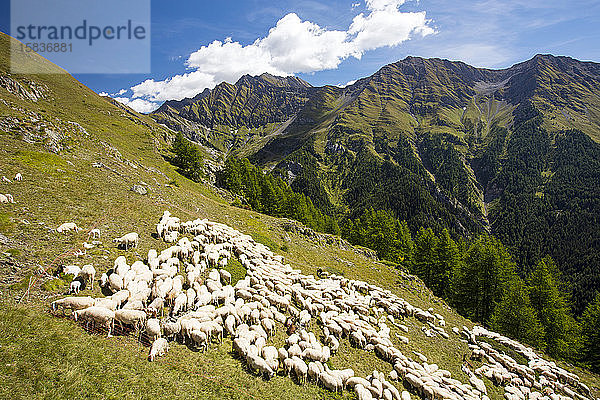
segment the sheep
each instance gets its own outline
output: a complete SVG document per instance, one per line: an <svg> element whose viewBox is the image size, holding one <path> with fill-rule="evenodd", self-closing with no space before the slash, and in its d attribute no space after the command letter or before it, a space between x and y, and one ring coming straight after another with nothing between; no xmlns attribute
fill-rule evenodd
<svg viewBox="0 0 600 400"><path fill-rule="evenodd" d="M350 377L346 382L346 387L350 388L354 388L357 384L361 384L362 385L366 388L370 385L370 382L364 378L360 377Z"/></svg>
<svg viewBox="0 0 600 400"><path fill-rule="evenodd" d="M7 183L11 183L11 180L5 176L2 176L2 181Z"/></svg>
<svg viewBox="0 0 600 400"><path fill-rule="evenodd" d="M78 280L73 280L70 284L69 294L70 293L78 294L81 288L81 282Z"/></svg>
<svg viewBox="0 0 600 400"><path fill-rule="evenodd" d="M147 317L145 312L140 310L128 309L121 309L114 312L114 319L119 322L121 329L123 329L123 324L128 325L133 325L136 331L139 332L142 326L145 322Z"/></svg>
<svg viewBox="0 0 600 400"><path fill-rule="evenodd" d="M123 288L123 279L120 275L116 273L113 273L108 276L108 283L109 287L113 293L115 293L122 290Z"/></svg>
<svg viewBox="0 0 600 400"><path fill-rule="evenodd" d="M22 181L23 178L21 173L17 173L14 178L14 180L19 182Z"/></svg>
<svg viewBox="0 0 600 400"><path fill-rule="evenodd" d="M232 277L230 273L227 271L223 269L220 269L219 271L220 277L224 284L231 284Z"/></svg>
<svg viewBox="0 0 600 400"><path fill-rule="evenodd" d="M157 316L158 312L161 311L161 316L164 309L164 299L160 297L156 297L148 306L146 310L147 313L153 315L153 316Z"/></svg>
<svg viewBox="0 0 600 400"><path fill-rule="evenodd" d="M60 225L56 230L56 231L60 233L64 233L71 232L71 231L78 232L80 228L74 223L72 222L68 222Z"/></svg>
<svg viewBox="0 0 600 400"><path fill-rule="evenodd" d="M0 203L10 203L14 204L15 202L12 194L8 194L1 195L0 193L0 196L3 196L0 199Z"/></svg>
<svg viewBox="0 0 600 400"><path fill-rule="evenodd" d="M149 361L154 361L157 356L161 356L165 355L168 351L169 349L169 345L165 338L157 338L152 344L149 354Z"/></svg>
<svg viewBox="0 0 600 400"><path fill-rule="evenodd" d="M235 326L236 320L234 316L234 315L229 314L226 318L224 325L225 325L225 329L230 336L234 337L235 335Z"/></svg>
<svg viewBox="0 0 600 400"><path fill-rule="evenodd" d="M117 303L110 297L107 297L103 298L96 298L94 304L94 306L106 308L110 310L115 311L117 307Z"/></svg>
<svg viewBox="0 0 600 400"><path fill-rule="evenodd" d="M334 353L339 349L340 344L338 340L338 339L331 335L327 335L325 339L325 343L330 346L331 352Z"/></svg>
<svg viewBox="0 0 600 400"><path fill-rule="evenodd" d="M357 384L353 387L357 395L358 400L371 400L374 398L373 397L372 393L361 384Z"/></svg>
<svg viewBox="0 0 600 400"><path fill-rule="evenodd" d="M124 310L132 310L145 312L145 307L142 301L141 300L133 299L128 299L126 303L122 308Z"/></svg>
<svg viewBox="0 0 600 400"><path fill-rule="evenodd" d="M338 377L327 372L328 371L324 371L318 374L318 380L322 383L324 387L331 391L336 392L343 390L343 385L342 380Z"/></svg>
<svg viewBox="0 0 600 400"><path fill-rule="evenodd" d="M81 269L79 266L75 265L65 265L67 266L62 266L62 273L66 275L72 275L73 279L80 275Z"/></svg>
<svg viewBox="0 0 600 400"><path fill-rule="evenodd" d="M318 381L319 375L322 371L321 369L322 367L317 362L311 361L308 365L308 370L307 375L309 379L314 379L312 380Z"/></svg>
<svg viewBox="0 0 600 400"><path fill-rule="evenodd" d="M178 294L174 301L174 305L172 311L173 316L178 314L180 310L184 310L187 306L187 297L185 293L181 292L182 293Z"/></svg>
<svg viewBox="0 0 600 400"><path fill-rule="evenodd" d="M100 239L101 233L100 229L97 228L93 228L89 233L89 237L90 235L92 239Z"/></svg>
<svg viewBox="0 0 600 400"><path fill-rule="evenodd" d="M112 328L113 322L115 318L116 313L113 311L103 307L90 306L90 307L83 309L78 310L73 313L74 319L76 321L80 318L88 321L88 322L92 321L95 323L99 323L106 327L108 331L107 337L111 337Z"/></svg>
<svg viewBox="0 0 600 400"><path fill-rule="evenodd" d="M293 365L293 369L296 376L299 382L305 382L307 377L308 370L308 366L307 365L301 358L297 357L292 357Z"/></svg>
<svg viewBox="0 0 600 400"><path fill-rule="evenodd" d="M149 318L146 322L146 333L148 334L149 338L150 341L154 342L156 339L161 337L161 329L160 322L158 319L154 318Z"/></svg>
<svg viewBox="0 0 600 400"><path fill-rule="evenodd" d="M139 236L136 232L132 232L127 234L122 236L123 237L112 239L115 244L116 242L118 247L124 247L125 251L132 247L137 247L138 245L139 240Z"/></svg>
<svg viewBox="0 0 600 400"><path fill-rule="evenodd" d="M163 334L165 337L170 338L180 333L181 331L181 325L179 321L175 321L177 322L165 322L162 324L162 328Z"/></svg>
<svg viewBox="0 0 600 400"><path fill-rule="evenodd" d="M208 342L208 337L206 333L200 330L194 330L190 332L190 337L193 343L198 347L199 347L203 350L205 350L207 346Z"/></svg>
<svg viewBox="0 0 600 400"><path fill-rule="evenodd" d="M257 355L249 355L245 358L251 371L258 371L260 375L261 375L267 379L269 379L273 377L275 373L273 370L268 364L265 359Z"/></svg>
<svg viewBox="0 0 600 400"><path fill-rule="evenodd" d="M88 308L94 306L95 300L89 296L84 297L66 297L52 302L51 305L52 310L55 311L59 306L63 311L67 309L75 311Z"/></svg>
<svg viewBox="0 0 600 400"><path fill-rule="evenodd" d="M90 289L93 290L93 283L95 279L96 271L92 264L87 264L82 267L80 272L79 274L84 281L85 282L89 280L91 285Z"/></svg>

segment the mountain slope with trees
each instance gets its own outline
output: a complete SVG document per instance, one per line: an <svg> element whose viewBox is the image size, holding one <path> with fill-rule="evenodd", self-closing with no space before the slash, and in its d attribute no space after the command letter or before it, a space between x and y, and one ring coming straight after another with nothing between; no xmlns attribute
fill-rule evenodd
<svg viewBox="0 0 600 400"><path fill-rule="evenodd" d="M446 228L453 239L486 233L495 235L513 253L519 275L524 276L548 254L553 258L569 283L576 313L581 314L600 284L600 64L547 55L538 55L529 60L501 70L479 69L460 62L412 57L391 64L345 88L329 86L317 87L288 83L285 92L293 106L266 110L246 105L217 127L206 122L235 108L232 102L208 102L207 98L223 98L222 87L200 94L200 98L168 103L152 115L160 121L176 114L167 109L179 110L176 118L196 126L187 135L221 150L227 155L248 157L252 163L287 181L294 191L305 194L319 210L342 221L358 219L370 209L388 211L397 221L405 221L413 235L423 226L439 234ZM263 104L281 104L278 91L290 78L282 78L271 85L260 76L252 78L264 86L252 83L248 77L233 85L251 98L261 98ZM193 109L196 114L189 120L184 116ZM263 119L252 117L259 109Z"/></svg>

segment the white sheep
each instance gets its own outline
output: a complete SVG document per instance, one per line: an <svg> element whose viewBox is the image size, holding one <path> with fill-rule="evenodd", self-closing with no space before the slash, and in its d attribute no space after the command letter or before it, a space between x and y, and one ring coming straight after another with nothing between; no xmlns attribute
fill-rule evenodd
<svg viewBox="0 0 600 400"><path fill-rule="evenodd" d="M132 325L138 333L144 324L147 316L145 312L140 310L130 309L121 309L115 311L114 319L119 322L122 330L123 324L128 325Z"/></svg>
<svg viewBox="0 0 600 400"><path fill-rule="evenodd" d="M80 272L79 275L84 281L85 282L89 280L91 285L90 289L93 290L93 283L95 279L96 271L92 264L87 264L82 267Z"/></svg>
<svg viewBox="0 0 600 400"><path fill-rule="evenodd" d="M109 279L107 274L105 273L103 273L100 278L100 280L99 282L101 287L106 287L107 284Z"/></svg>
<svg viewBox="0 0 600 400"><path fill-rule="evenodd" d="M63 310L68 309L75 311L83 309L90 307L94 305L95 301L92 297L88 296L84 297L66 297L55 301L51 303L52 310L55 311L60 306Z"/></svg>
<svg viewBox="0 0 600 400"><path fill-rule="evenodd" d="M74 223L72 222L68 222L61 224L56 230L57 232L62 233L66 233L72 231L78 232L80 228Z"/></svg>
<svg viewBox="0 0 600 400"><path fill-rule="evenodd" d="M23 177L22 179L22 175L21 173L17 173L14 178L15 181L20 181L18 182L22 181Z"/></svg>
<svg viewBox="0 0 600 400"><path fill-rule="evenodd" d="M81 282L78 280L73 280L70 284L70 288L69 292L71 293L78 294L81 288Z"/></svg>
<svg viewBox="0 0 600 400"><path fill-rule="evenodd" d="M126 251L127 250L132 247L138 247L139 237L138 233L134 232L132 232L127 234L122 236L123 237L112 239L115 244L116 242L118 247L124 247Z"/></svg>
<svg viewBox="0 0 600 400"><path fill-rule="evenodd" d="M149 354L149 361L154 361L157 356L163 356L167 353L169 349L169 345L166 339L162 338L157 338L152 344Z"/></svg>
<svg viewBox="0 0 600 400"><path fill-rule="evenodd" d="M149 318L146 322L146 332L148 336L150 341L154 342L156 339L161 337L161 329L160 322L158 319L154 318Z"/></svg>
<svg viewBox="0 0 600 400"><path fill-rule="evenodd" d="M113 293L123 290L123 279L120 275L116 273L113 273L108 276L108 281L109 287Z"/></svg>
<svg viewBox="0 0 600 400"><path fill-rule="evenodd" d="M221 269L218 271L222 280L224 284L231 284L232 277L230 273L227 271L223 269Z"/></svg>
<svg viewBox="0 0 600 400"><path fill-rule="evenodd" d="M114 311L117 309L117 302L114 300L109 296L110 297L100 298L96 298L95 301L94 306L107 308L108 309Z"/></svg>
<svg viewBox="0 0 600 400"><path fill-rule="evenodd" d="M102 307L93 306L80 310L75 311L73 314L75 321L79 319L87 320L89 322L99 323L106 327L108 331L107 337L111 337L112 328L113 322L115 318L115 312L106 308Z"/></svg>
<svg viewBox="0 0 600 400"><path fill-rule="evenodd" d="M0 194L0 203L7 204L11 202L9 200L8 197L3 194Z"/></svg>
<svg viewBox="0 0 600 400"><path fill-rule="evenodd" d="M75 265L65 265L67 266L63 266L62 269L63 274L68 275L72 275L74 279L75 278L80 275L81 269L79 266Z"/></svg>
<svg viewBox="0 0 600 400"><path fill-rule="evenodd" d="M190 337L195 346L196 346L205 351L208 343L208 338L206 333L200 330L194 330L190 333Z"/></svg>
<svg viewBox="0 0 600 400"><path fill-rule="evenodd" d="M2 181L7 183L11 183L11 180L6 177L7 176L2 176Z"/></svg>
<svg viewBox="0 0 600 400"><path fill-rule="evenodd" d="M90 235L92 239L100 239L101 233L100 229L96 228L95 228L91 230L89 234Z"/></svg>

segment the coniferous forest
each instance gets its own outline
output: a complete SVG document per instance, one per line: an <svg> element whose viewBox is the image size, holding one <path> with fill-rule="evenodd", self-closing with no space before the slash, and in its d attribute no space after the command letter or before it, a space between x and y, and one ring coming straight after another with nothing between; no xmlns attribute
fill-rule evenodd
<svg viewBox="0 0 600 400"><path fill-rule="evenodd" d="M420 277L434 294L444 299L461 314L492 329L529 344L556 358L580 363L600 371L598 336L600 329L600 294L591 302L578 320L574 315L571 291L552 257L546 255L525 272L505 245L497 238L483 233L472 237L453 239L447 228L436 234L432 228L422 227L412 234L406 221L398 221L390 211L369 208L357 218L344 218L340 222L316 208L308 196L293 191L285 181L268 173L264 173L246 159L236 159L229 157L219 175L220 184L240 197L233 204L274 216L295 219L317 231L339 235L353 244L374 249L380 258L394 263Z"/></svg>

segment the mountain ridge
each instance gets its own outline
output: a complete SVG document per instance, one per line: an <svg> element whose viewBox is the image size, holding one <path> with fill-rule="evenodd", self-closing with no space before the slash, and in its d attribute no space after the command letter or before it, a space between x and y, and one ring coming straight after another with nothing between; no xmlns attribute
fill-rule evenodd
<svg viewBox="0 0 600 400"><path fill-rule="evenodd" d="M574 270L585 269L582 263L565 254L566 244L551 250L549 233L511 221L519 214L521 221L527 219L517 208L506 214L507 200L519 198L520 209L528 202L523 196L532 196L534 205L546 211L538 215L568 243L575 244L575 233L559 233L558 222L552 215L562 209L557 202L563 189L579 179L575 176L557 175L554 166L561 165L562 171L581 169L574 154L568 167L557 160L575 149L561 147L571 131L580 132L592 140L575 141L594 154L600 142L600 63L578 61L569 57L538 54L530 59L502 69L481 69L464 63L436 58L409 57L384 66L373 74L345 87L325 86L292 92L288 99L295 106L280 109L273 107L253 108L224 95L221 89L210 92L214 101L209 104L204 97L192 120L185 118L190 106L179 113L168 115L158 110L151 115L156 119L171 122L171 128L185 132L180 126L192 122L198 124L187 130L189 136L228 155L249 157L252 162L287 179L294 189L309 196L317 206L331 215L356 217L369 207L391 210L399 219L407 221L414 233L421 225L439 230L449 228L455 235L466 236L483 231L498 235L509 245L524 268L547 253L552 254L566 272L568 264L580 265ZM276 90L253 84L246 78L235 83L248 98L260 98L263 104L278 104ZM596 260L592 269L582 280L589 282L581 290L582 297L588 299L587 289L600 287L600 261ZM199 121L207 121L209 116L230 111L245 118L220 119L225 125L216 130ZM573 187L575 199L579 194L595 205L586 209L592 219L599 218L600 209L583 187ZM591 229L585 243L593 248L600 238L596 229ZM593 193L600 193L595 175L585 174ZM518 243L522 235L546 238L532 243ZM506 228L512 224L521 227L519 232Z"/></svg>

